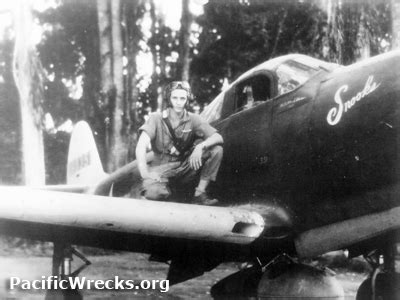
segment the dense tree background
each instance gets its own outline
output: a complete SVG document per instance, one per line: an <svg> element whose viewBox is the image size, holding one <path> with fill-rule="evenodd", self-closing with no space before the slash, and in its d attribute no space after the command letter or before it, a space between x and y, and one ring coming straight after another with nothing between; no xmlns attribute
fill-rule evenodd
<svg viewBox="0 0 400 300"><path fill-rule="evenodd" d="M369 54L363 58L386 51L381 45L383 40L389 41L389 36L391 32L389 28L390 22L389 4L381 1L341 1L337 0L317 1L261 1L257 0L241 1L229 1L211 0L205 7L205 13L196 20L202 29L198 46L191 65L191 80L195 93L201 102L206 103L220 91L224 78L231 82L240 74L252 67L270 58L290 53L301 53L325 60L347 65L357 61L363 52Z"/></svg>
<svg viewBox="0 0 400 300"><path fill-rule="evenodd" d="M169 27L166 13L159 0L99 0L95 1L61 0L58 5L42 10L33 11L34 25L42 29L42 36L36 47L44 73L42 87L43 95L33 99L42 112L47 178L47 183L61 183L64 179L70 125L83 118L89 122L94 131L104 165L109 172L133 159L138 127L149 112L162 108L162 98L161 87L171 80L188 79L192 85L196 99L192 106L201 108L212 100L221 90L224 83L231 82L244 71L268 59L289 53L303 53L319 58L347 65L361 59L387 51L399 45L399 0L377 1L312 0L308 1L210 0L203 8L203 13L194 14L192 10L195 0L181 0L180 29ZM11 24L3 29L0 45L0 127L2 135L0 149L0 179L2 183L23 183L21 167L21 119L18 106L19 98L12 74L12 65L16 28Z"/></svg>
<svg viewBox="0 0 400 300"><path fill-rule="evenodd" d="M274 1L267 5L259 1L248 1L246 6L239 1L221 1L213 0L206 5L204 15L197 19L202 29L199 39L198 54L194 56L191 68L192 82L194 89L194 93L203 102L207 102L220 91L224 77L230 82L240 74L252 67L268 59L287 53L305 53L316 57L320 57L323 25L325 18L325 13L315 5L306 3L295 2L291 3L285 1L281 3Z"/></svg>

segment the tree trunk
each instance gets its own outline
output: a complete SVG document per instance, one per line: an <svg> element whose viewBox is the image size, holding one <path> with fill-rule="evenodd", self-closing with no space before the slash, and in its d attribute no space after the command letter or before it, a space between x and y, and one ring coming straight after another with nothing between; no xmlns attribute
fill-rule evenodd
<svg viewBox="0 0 400 300"><path fill-rule="evenodd" d="M400 47L400 0L392 0L391 3L392 23L392 49L399 49Z"/></svg>
<svg viewBox="0 0 400 300"><path fill-rule="evenodd" d="M363 4L362 2L360 12L360 17L357 38L357 45L356 54L355 56L357 61L363 60L370 57L370 53L371 51L370 46L371 42L371 38L369 30L367 26L368 23L367 6L364 2Z"/></svg>
<svg viewBox="0 0 400 300"><path fill-rule="evenodd" d="M84 50L85 62L83 93L81 100L83 109L82 117L86 119L91 124L92 128L96 133L96 140L100 156L104 162L107 161L106 132L106 115L104 109L104 102L106 101L101 93L102 89L101 80L101 70L100 39L97 4L97 1L85 1L73 0L77 2L74 5L81 8L83 12L83 16L79 18L79 21L85 22L84 39L82 42L82 50ZM82 17L88 19L82 20Z"/></svg>
<svg viewBox="0 0 400 300"><path fill-rule="evenodd" d="M321 5L325 9L327 16L327 24L325 28L323 29L322 48L321 50L322 56L325 60L330 60L332 54L330 36L332 28L333 20L333 15L335 11L334 4L331 2L334 0L325 0L324 3L318 2L317 0L317 4Z"/></svg>
<svg viewBox="0 0 400 300"><path fill-rule="evenodd" d="M111 126L112 112L115 99L114 100L115 92L113 82L112 40L111 25L111 0L98 0L97 5L99 36L100 60L101 88L100 92L101 100L104 106L107 110L103 120L105 123L105 137L106 159L107 162L106 167L108 171L112 171L112 166L111 162L113 159L111 150L111 134L112 136Z"/></svg>
<svg viewBox="0 0 400 300"><path fill-rule="evenodd" d="M269 56L270 59L275 57L277 48L281 38L282 33L284 29L284 25L288 14L288 10L287 9L283 9L280 14L282 16L278 26L277 27L277 32L275 37L273 46L271 52Z"/></svg>
<svg viewBox="0 0 400 300"><path fill-rule="evenodd" d="M181 80L187 81L189 80L190 60L190 40L191 26L193 21L193 17L189 9L189 0L182 0L182 7L181 24L179 42L179 55L177 75Z"/></svg>
<svg viewBox="0 0 400 300"><path fill-rule="evenodd" d="M163 87L169 79L167 75L167 69L166 54L169 49L167 46L168 42L166 37L165 15L159 13L156 9L156 5L154 0L149 0L150 8L150 15L152 22L151 30L152 42L149 44L153 59L153 71L151 87L151 109L159 111L163 110L163 97L162 93ZM160 44L160 39L162 41Z"/></svg>
<svg viewBox="0 0 400 300"><path fill-rule="evenodd" d="M112 120L111 148L110 148L112 157L109 170L115 170L127 163L127 146L124 140L123 132L124 132L123 126L124 112L124 102L123 93L124 89L123 78L123 48L121 26L121 5L120 0L113 0L111 3L112 53L113 68L112 68L115 93L115 102L112 116Z"/></svg>
<svg viewBox="0 0 400 300"><path fill-rule="evenodd" d="M343 47L344 37L343 14L342 6L342 2L338 0L328 0L323 4L327 5L325 9L327 13L327 28L325 29L324 36L322 42L322 55L324 59L341 64L343 63L344 52Z"/></svg>
<svg viewBox="0 0 400 300"><path fill-rule="evenodd" d="M156 6L154 0L149 0L150 7L151 29L150 27L151 33L152 41L149 45L152 56L153 66L152 74L151 85L149 86L151 95L150 104L152 110L162 110L162 96L159 92L161 83L165 77L165 71L161 65L161 48L158 42L158 38L157 38L160 34L160 29L162 25L162 20L159 16L156 11ZM161 101L158 100L161 98Z"/></svg>
<svg viewBox="0 0 400 300"><path fill-rule="evenodd" d="M20 102L22 137L22 154L23 158L22 167L22 171L24 179L26 185L45 185L45 180L44 149L42 131L42 120L43 113L41 107L41 103L43 99L43 91L42 87L43 75L42 67L36 52L35 46L31 38L33 35L33 26L31 10L30 6L21 0L17 4L15 19L15 27L16 35L14 56L13 63L13 72L14 78L19 94Z"/></svg>
<svg viewBox="0 0 400 300"><path fill-rule="evenodd" d="M132 1L126 0L123 3L123 11L124 35L123 42L124 40L125 57L127 57L127 61L125 81L125 106L124 131L125 143L127 147L127 158L129 162L135 158L135 148L137 141L137 131L139 119L139 116L136 103L137 103L139 96L138 81L136 76L137 74L137 69L136 58L140 50L139 43L141 39L141 36L136 22L139 17L140 8L143 4L141 0Z"/></svg>
<svg viewBox="0 0 400 300"><path fill-rule="evenodd" d="M121 4L120 0L98 0L97 4L98 12L99 41L101 64L101 91L102 99L107 110L105 118L106 126L107 170L111 172L127 163L127 147L124 136L124 117L126 113L124 102L124 86L123 63L123 48L121 24Z"/></svg>

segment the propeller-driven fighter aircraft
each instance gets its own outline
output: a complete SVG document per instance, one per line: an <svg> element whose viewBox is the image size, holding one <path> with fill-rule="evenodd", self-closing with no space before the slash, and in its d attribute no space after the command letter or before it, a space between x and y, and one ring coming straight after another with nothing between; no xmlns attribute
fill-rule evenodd
<svg viewBox="0 0 400 300"><path fill-rule="evenodd" d="M215 298L236 296L272 299L310 299L343 299L343 290L328 271L304 264L304 259L316 257L333 250L347 249L351 257L363 255L372 266L371 276L360 287L357 298L400 299L400 277L396 257L399 253L396 244L400 239L400 143L400 52L390 52L346 67L324 62L304 55L294 54L272 59L244 73L208 105L202 115L218 129L224 139L224 158L214 190L221 203L221 207L210 207L174 202L162 202L120 197L140 180L135 161L111 174L104 173L90 129L86 123L80 121L72 134L68 158L67 185L46 187L41 189L22 187L0 187L0 233L54 242L53 275L76 276L80 269L73 273L67 262L73 253L89 262L70 245L82 245L147 253L159 260L171 262L168 277L171 283L177 283L199 276L224 262L249 262L248 267L218 282L210 291ZM251 201L253 195L257 195L257 204ZM148 162L153 158L149 152Z"/></svg>

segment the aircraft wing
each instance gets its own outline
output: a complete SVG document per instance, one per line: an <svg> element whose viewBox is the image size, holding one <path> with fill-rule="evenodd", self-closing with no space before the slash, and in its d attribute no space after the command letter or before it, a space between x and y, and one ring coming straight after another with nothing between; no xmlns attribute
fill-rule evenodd
<svg viewBox="0 0 400 300"><path fill-rule="evenodd" d="M168 277L174 284L199 275L224 261L247 261L252 257L264 256L271 257L280 253L296 252L299 257L313 257L329 251L343 248L399 228L400 209L396 208L378 213L344 221L294 234L289 219L278 209L264 207L262 215L258 212L232 207L216 207L177 203L71 193L23 187L0 187L0 233L9 235L68 244L74 244L130 251L161 254L172 261Z"/></svg>
<svg viewBox="0 0 400 300"><path fill-rule="evenodd" d="M1 200L0 205L0 219L4 226L7 222L40 225L42 229L60 226L72 228L77 231L86 229L161 237L179 238L240 244L250 244L262 234L266 225L262 216L255 212L232 208L200 206L196 205L112 197L78 194L36 189L24 187L0 187ZM2 226L0 230L12 234L13 228ZM45 239L46 233L42 232L37 234Z"/></svg>
<svg viewBox="0 0 400 300"><path fill-rule="evenodd" d="M264 210L263 215L257 212L234 207L216 207L188 204L145 200L63 192L24 187L0 187L0 233L8 235L69 245L80 245L161 255L165 260L172 260L168 277L172 284L195 277L225 261L247 261L249 257L254 257L252 250L262 236L272 237L274 242L269 243L267 251L280 251L274 243L286 238L281 229L290 227L289 221L281 210ZM260 251L266 251L262 246Z"/></svg>

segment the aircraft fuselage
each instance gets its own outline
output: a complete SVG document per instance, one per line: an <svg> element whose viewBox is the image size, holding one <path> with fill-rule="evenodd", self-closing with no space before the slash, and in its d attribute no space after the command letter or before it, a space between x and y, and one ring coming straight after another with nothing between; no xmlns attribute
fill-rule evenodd
<svg viewBox="0 0 400 300"><path fill-rule="evenodd" d="M329 72L321 70L304 84L290 92L268 100L256 106L231 115L214 123L224 138L224 159L219 180L224 192L235 187L239 187L246 192L254 191L277 195L299 223L299 230L334 222L398 206L399 178L399 163L397 145L399 132L400 68L400 52L382 55L347 67L337 68Z"/></svg>

